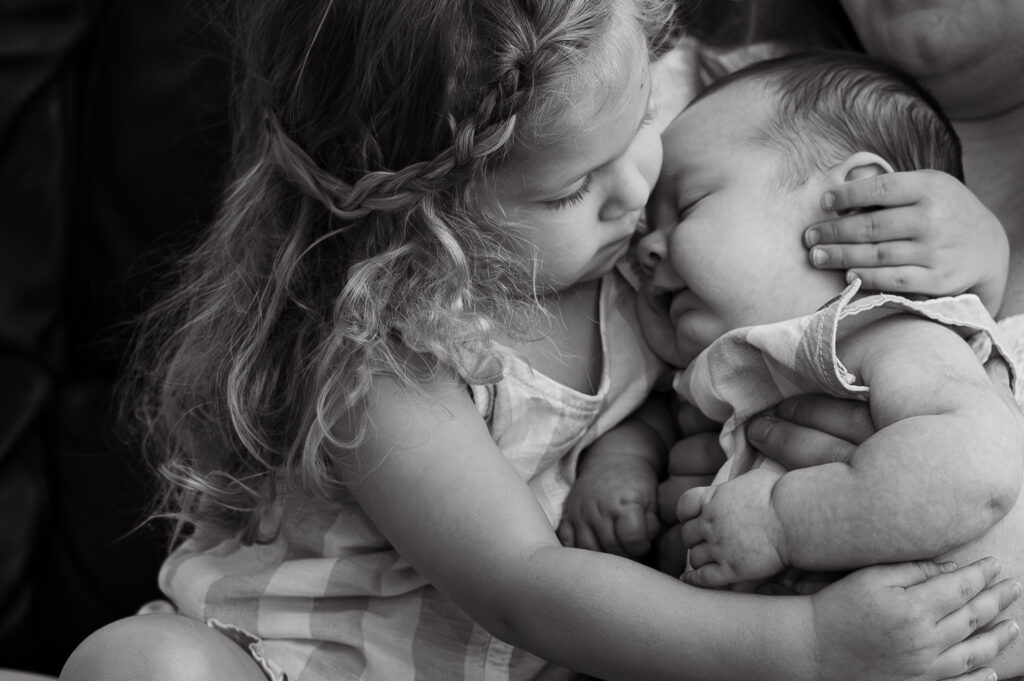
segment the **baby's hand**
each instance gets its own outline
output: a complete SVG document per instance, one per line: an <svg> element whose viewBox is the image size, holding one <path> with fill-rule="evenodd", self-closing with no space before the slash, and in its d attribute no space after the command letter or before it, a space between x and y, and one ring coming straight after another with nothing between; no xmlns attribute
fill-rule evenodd
<svg viewBox="0 0 1024 681"><path fill-rule="evenodd" d="M822 196L822 209L839 214L835 218L809 227L803 235L811 263L819 269L848 269L848 280L855 276L861 279L866 289L937 296L975 292L994 315L1001 303L1008 269L1009 248L1007 237L1000 222L967 187L950 175L938 171L923 170L883 174L833 187Z"/></svg>
<svg viewBox="0 0 1024 681"><path fill-rule="evenodd" d="M590 453L569 493L557 534L563 545L639 558L647 554L660 529L656 506L657 476L650 465L637 457L626 454L619 456L603 453L597 458L594 451Z"/></svg>
<svg viewBox="0 0 1024 681"><path fill-rule="evenodd" d="M689 561L693 569L683 574L683 581L696 586L720 588L731 584L765 579L780 572L786 565L785 556L786 552L784 531L771 503L772 490L781 475L762 469L756 469L714 487L696 488L685 492L680 499L676 513L682 526L682 541L689 549Z"/></svg>

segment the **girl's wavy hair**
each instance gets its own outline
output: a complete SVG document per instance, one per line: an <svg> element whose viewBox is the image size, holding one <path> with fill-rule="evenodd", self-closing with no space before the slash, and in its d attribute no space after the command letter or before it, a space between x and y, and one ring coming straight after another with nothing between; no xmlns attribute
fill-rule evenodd
<svg viewBox="0 0 1024 681"><path fill-rule="evenodd" d="M129 432L155 462L165 482L157 511L176 520L175 540L197 528L237 533L246 541L262 540L259 515L286 484L326 503L341 484L332 466L358 464L338 455L357 446L363 429L350 440L339 439L335 426L341 417L359 422L358 407L375 376L390 375L413 389L426 377L410 370L410 352L422 358L426 371L456 363L459 347L485 348L492 328L520 331L537 307L530 268L511 254L499 224L476 208L473 187L519 144L541 143L545 102L562 101L592 46L602 40L623 8L640 23L655 50L671 35L672 0L335 0L318 3L264 0L237 3L231 23L237 55L232 178L213 226L186 260L180 280L140 324L124 399Z"/></svg>

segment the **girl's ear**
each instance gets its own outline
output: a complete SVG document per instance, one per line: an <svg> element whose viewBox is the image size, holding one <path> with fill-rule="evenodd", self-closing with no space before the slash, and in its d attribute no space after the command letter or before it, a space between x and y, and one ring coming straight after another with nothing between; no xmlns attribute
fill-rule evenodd
<svg viewBox="0 0 1024 681"><path fill-rule="evenodd" d="M890 163L880 156L872 152L860 151L851 155L842 162L830 168L828 172L831 178L836 184L840 184L878 175L895 172Z"/></svg>

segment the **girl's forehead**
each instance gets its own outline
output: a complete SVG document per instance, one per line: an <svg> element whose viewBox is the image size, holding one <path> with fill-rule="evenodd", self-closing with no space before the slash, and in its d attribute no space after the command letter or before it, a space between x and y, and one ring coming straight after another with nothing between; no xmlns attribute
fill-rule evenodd
<svg viewBox="0 0 1024 681"><path fill-rule="evenodd" d="M573 148L583 145L594 136L609 133L607 121L632 117L639 100L645 109L650 98L651 80L647 48L638 26L620 26L611 28L601 48L593 50L585 59L545 92L539 93L536 105L532 107L517 135L517 144L509 158L510 164L574 153ZM635 127L638 121L631 121L630 126Z"/></svg>

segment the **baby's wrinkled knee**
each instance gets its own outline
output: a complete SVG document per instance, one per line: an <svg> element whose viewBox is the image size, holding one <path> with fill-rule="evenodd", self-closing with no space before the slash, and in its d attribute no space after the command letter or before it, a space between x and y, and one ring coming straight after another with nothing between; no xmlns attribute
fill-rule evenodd
<svg viewBox="0 0 1024 681"><path fill-rule="evenodd" d="M218 681L227 678L251 679L255 681L265 681L265 677L244 650L214 630L198 622L178 615L148 614L118 620L98 630L84 640L70 656L60 675L61 681L165 681L205 680Z"/></svg>

